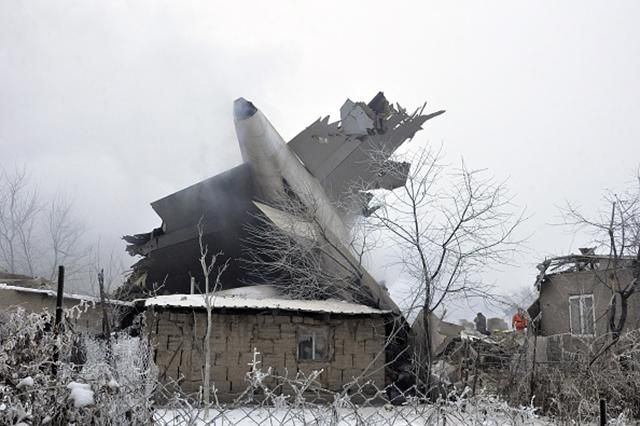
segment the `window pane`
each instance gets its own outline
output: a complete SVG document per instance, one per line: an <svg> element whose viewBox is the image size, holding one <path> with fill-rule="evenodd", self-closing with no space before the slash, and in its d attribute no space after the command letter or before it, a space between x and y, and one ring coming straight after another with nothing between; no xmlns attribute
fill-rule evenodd
<svg viewBox="0 0 640 426"><path fill-rule="evenodd" d="M317 332L319 333L315 333L315 355L314 359L318 360L322 360L326 359L328 354L327 339L325 334L321 332Z"/></svg>
<svg viewBox="0 0 640 426"><path fill-rule="evenodd" d="M298 346L298 358L304 360L310 359L309 360L313 359L313 335L303 335L299 337Z"/></svg>
<svg viewBox="0 0 640 426"><path fill-rule="evenodd" d="M573 334L581 334L580 317L580 299L576 297L569 298L570 316L570 332Z"/></svg>
<svg viewBox="0 0 640 426"><path fill-rule="evenodd" d="M582 316L583 334L594 334L593 311L593 296L586 296L581 299L583 306L582 312Z"/></svg>

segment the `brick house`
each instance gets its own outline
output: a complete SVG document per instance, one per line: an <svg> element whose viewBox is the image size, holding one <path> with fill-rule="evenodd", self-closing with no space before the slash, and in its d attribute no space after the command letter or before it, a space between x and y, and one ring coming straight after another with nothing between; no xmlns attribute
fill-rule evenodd
<svg viewBox="0 0 640 426"><path fill-rule="evenodd" d="M339 301L293 300L283 298L272 286L258 286L217 292L213 302L211 349L211 379L218 390L218 399L225 401L231 400L245 390L248 384L245 379L255 350L260 353L258 358L264 371L270 367L274 375L294 377L298 371L307 374L315 370L322 370L317 382L324 388L340 392L344 384L361 375L382 389L385 384L385 325L389 312L362 305ZM145 309L145 334L149 336L154 348L154 356L161 382L179 381L182 390L187 393L196 393L202 384L204 369L204 339L207 323L206 307L203 295L168 295L138 301Z"/></svg>
<svg viewBox="0 0 640 426"><path fill-rule="evenodd" d="M550 360L558 360L582 350L596 338L608 334L609 309L611 300L614 293L611 288L615 286L613 271L609 257L589 254L569 256L551 259L540 267L541 271L536 281L536 287L539 293L536 301L528 308L528 312L533 321L536 334L547 338L542 341L544 356ZM624 331L640 329L640 295L633 293L628 300L628 314ZM632 282L633 278L632 259L626 259L615 271L617 282L624 286Z"/></svg>

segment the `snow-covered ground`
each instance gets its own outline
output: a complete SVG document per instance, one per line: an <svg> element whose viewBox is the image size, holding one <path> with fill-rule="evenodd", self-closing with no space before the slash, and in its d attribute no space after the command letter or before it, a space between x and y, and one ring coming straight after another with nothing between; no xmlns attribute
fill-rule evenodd
<svg viewBox="0 0 640 426"><path fill-rule="evenodd" d="M553 422L535 415L529 410L525 409L519 412L512 410L501 413L474 407L466 411L458 407L437 407L422 405L406 407L397 407L389 405L379 407L351 408L340 408L335 410L330 407L297 409L287 408L242 407L220 411L212 409L205 421L204 411L158 410L154 417L158 425L233 425L244 426L267 425L314 425L351 426L362 425L385 426L412 426L432 424L463 425L533 425L538 426L555 424Z"/></svg>

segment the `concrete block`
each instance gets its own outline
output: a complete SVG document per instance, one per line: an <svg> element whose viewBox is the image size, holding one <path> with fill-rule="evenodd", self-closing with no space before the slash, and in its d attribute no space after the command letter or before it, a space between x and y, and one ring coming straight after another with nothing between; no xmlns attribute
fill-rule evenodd
<svg viewBox="0 0 640 426"><path fill-rule="evenodd" d="M266 315L262 315L262 324L274 324L275 322L275 318L273 315L265 314Z"/></svg>
<svg viewBox="0 0 640 426"><path fill-rule="evenodd" d="M291 322L291 316L287 315L276 315L274 318L274 323L277 324L290 324Z"/></svg>
<svg viewBox="0 0 640 426"><path fill-rule="evenodd" d="M333 367L328 367L327 374L327 378L328 386L330 390L337 391L341 390L342 383L342 369Z"/></svg>
<svg viewBox="0 0 640 426"><path fill-rule="evenodd" d="M194 394L198 392L202 383L201 381L197 380L198 381L192 380L184 380L181 384L181 390L186 393L194 393Z"/></svg>
<svg viewBox="0 0 640 426"><path fill-rule="evenodd" d="M295 353L285 353L284 366L289 372L293 372L297 371L298 365L298 363L297 358Z"/></svg>
<svg viewBox="0 0 640 426"><path fill-rule="evenodd" d="M223 352L212 351L211 353L211 357L212 361L215 365L220 365L225 366L229 364L229 362L233 362L233 356L236 354L229 353L225 351ZM204 359L206 355L202 354L202 359Z"/></svg>
<svg viewBox="0 0 640 426"><path fill-rule="evenodd" d="M347 369L342 370L342 377L343 383L346 383L353 380L354 377L360 377L363 371L361 369L355 368L351 368Z"/></svg>
<svg viewBox="0 0 640 426"><path fill-rule="evenodd" d="M278 339L274 340L274 343L279 346L284 348L285 347L289 349L290 350L295 350L297 347L297 336L289 333L283 334L281 332L281 336L280 339Z"/></svg>
<svg viewBox="0 0 640 426"><path fill-rule="evenodd" d="M230 383L235 383L237 387L242 384L242 389L244 389L248 383L246 380L247 372L249 371L248 368L241 368L237 366L235 367L229 367L227 374L227 381ZM237 391L241 388L239 388L233 391Z"/></svg>
<svg viewBox="0 0 640 426"><path fill-rule="evenodd" d="M374 338L373 329L372 327L366 326L363 324L359 324L355 332L355 339L359 342L368 340Z"/></svg>
<svg viewBox="0 0 640 426"><path fill-rule="evenodd" d="M264 371L269 367L275 369L282 370L285 366L285 354L274 354L272 355L266 355L262 356L262 365Z"/></svg>
<svg viewBox="0 0 640 426"><path fill-rule="evenodd" d="M227 343L227 339L224 337L220 338L211 339L211 350L215 352L224 352L228 350Z"/></svg>
<svg viewBox="0 0 640 426"><path fill-rule="evenodd" d="M273 346L273 351L270 353L278 354L282 354L284 357L284 354L290 354L294 356L296 355L296 346L288 342L276 341Z"/></svg>
<svg viewBox="0 0 640 426"><path fill-rule="evenodd" d="M249 336L238 336L232 335L234 336L226 336L226 352L247 352L253 350Z"/></svg>
<svg viewBox="0 0 640 426"><path fill-rule="evenodd" d="M384 351L384 343L377 339L370 339L365 341L365 352L369 354L375 354Z"/></svg>
<svg viewBox="0 0 640 426"><path fill-rule="evenodd" d="M211 371L211 379L217 381L215 382L220 382L227 381L228 373L228 367L222 366L212 366Z"/></svg>
<svg viewBox="0 0 640 426"><path fill-rule="evenodd" d="M352 363L353 368L357 368L361 370L362 371L370 367L371 362L372 363L373 359L371 355L370 354L362 353L356 353L358 354L353 354L353 358Z"/></svg>
<svg viewBox="0 0 640 426"><path fill-rule="evenodd" d="M218 397L219 399L223 399L230 391L230 385L229 381L225 380L216 380L214 383L216 391L218 392Z"/></svg>
<svg viewBox="0 0 640 426"><path fill-rule="evenodd" d="M280 324L265 324L258 328L258 339L280 339Z"/></svg>
<svg viewBox="0 0 640 426"><path fill-rule="evenodd" d="M183 343L183 340L181 336L171 335L169 335L167 341L167 345L166 347L168 351L174 351L182 347Z"/></svg>
<svg viewBox="0 0 640 426"><path fill-rule="evenodd" d="M194 380L202 380L204 372L204 364L191 362L190 367L189 377L193 379ZM214 367L216 366L212 366L212 368Z"/></svg>
<svg viewBox="0 0 640 426"><path fill-rule="evenodd" d="M341 354L337 354L334 356L334 360L332 364L336 368L343 369L347 368L351 368L354 366L353 361L353 355L351 354L345 355Z"/></svg>
<svg viewBox="0 0 640 426"><path fill-rule="evenodd" d="M156 333L159 335L175 335L180 334L180 332L177 326L171 322L162 320L158 322L158 324L156 328Z"/></svg>

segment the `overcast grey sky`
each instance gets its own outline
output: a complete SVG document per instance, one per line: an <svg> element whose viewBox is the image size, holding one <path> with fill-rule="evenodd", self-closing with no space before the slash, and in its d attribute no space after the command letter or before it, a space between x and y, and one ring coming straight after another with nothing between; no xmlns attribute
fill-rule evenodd
<svg viewBox="0 0 640 426"><path fill-rule="evenodd" d="M122 234L147 231L159 223L148 202L241 163L231 113L233 99L242 96L255 102L288 140L322 114L336 116L344 99L368 100L380 89L392 100L410 108L428 100L429 109L446 109L448 113L428 123L415 142L443 144L449 160L455 163L462 154L471 168L489 168L497 177L507 178L517 201L533 215L522 231L531 234L529 255L518 260L520 266L491 276L505 290L533 283L536 263L546 255L564 253L585 244L589 238L548 225L559 220L557 206L570 199L588 211L597 209L603 189L622 189L640 163L640 1L487 2L390 2L290 1L286 2L28 1L0 0L0 165L26 164L43 192L65 191L75 199L79 213L102 240L116 242ZM394 279L378 264L378 273L393 287Z"/></svg>

